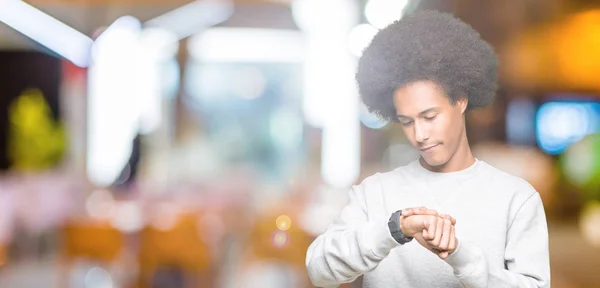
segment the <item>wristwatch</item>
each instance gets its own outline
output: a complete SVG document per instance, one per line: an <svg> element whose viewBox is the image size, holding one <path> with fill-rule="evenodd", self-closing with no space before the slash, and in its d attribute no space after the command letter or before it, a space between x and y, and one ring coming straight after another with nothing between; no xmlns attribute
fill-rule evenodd
<svg viewBox="0 0 600 288"><path fill-rule="evenodd" d="M406 236L402 231L400 225L399 221L400 217L402 214L402 210L397 210L399 211L394 212L389 219L388 223L388 227L392 236L395 240L397 242L400 244L405 244L413 240L413 237Z"/></svg>

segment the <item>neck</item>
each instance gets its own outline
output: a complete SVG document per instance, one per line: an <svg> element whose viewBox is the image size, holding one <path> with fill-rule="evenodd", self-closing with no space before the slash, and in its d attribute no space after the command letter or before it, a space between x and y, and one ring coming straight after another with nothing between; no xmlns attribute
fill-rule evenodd
<svg viewBox="0 0 600 288"><path fill-rule="evenodd" d="M432 166L427 163L422 157L419 160L422 166L427 169L433 172L444 173L461 171L466 169L472 166L475 162L475 158L473 155L466 136L464 132L457 149L454 153L446 163L438 166Z"/></svg>

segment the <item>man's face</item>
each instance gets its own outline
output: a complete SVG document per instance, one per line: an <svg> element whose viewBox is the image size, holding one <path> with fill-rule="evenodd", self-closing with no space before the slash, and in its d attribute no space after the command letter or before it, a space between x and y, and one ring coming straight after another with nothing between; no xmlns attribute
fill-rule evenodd
<svg viewBox="0 0 600 288"><path fill-rule="evenodd" d="M464 121L463 114L467 106L467 99L458 100L453 106L441 88L431 81L417 81L397 89L394 94L394 104L399 122L402 126L406 136L418 151L426 163L433 167L441 166L447 163L452 157L461 143L464 127Z"/></svg>

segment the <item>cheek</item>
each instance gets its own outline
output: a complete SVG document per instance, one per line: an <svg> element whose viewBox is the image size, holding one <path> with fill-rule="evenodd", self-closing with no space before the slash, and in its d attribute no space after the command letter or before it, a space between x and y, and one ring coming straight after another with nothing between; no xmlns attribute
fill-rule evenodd
<svg viewBox="0 0 600 288"><path fill-rule="evenodd" d="M401 125L401 128L406 138L413 147L417 148L420 146L417 142L415 138L415 133L413 127L405 127ZM429 134L432 136L433 136L433 134Z"/></svg>
<svg viewBox="0 0 600 288"><path fill-rule="evenodd" d="M399 124L403 132L406 137L410 142L410 143L414 145L417 142L414 140L414 136L413 129L410 127L404 127L403 125Z"/></svg>
<svg viewBox="0 0 600 288"><path fill-rule="evenodd" d="M443 130L439 131L443 136L444 137L443 141L449 142L445 144L447 144L451 146L457 144L461 134L462 124L463 123L459 120L461 119L456 119L453 117L448 117L440 127L443 127Z"/></svg>
<svg viewBox="0 0 600 288"><path fill-rule="evenodd" d="M452 119L449 117L445 117L440 119L439 118L439 123L436 123L435 128L434 126L435 135L437 139L436 140L443 142L446 144L452 144L448 142L453 142L454 135L456 135L456 126Z"/></svg>

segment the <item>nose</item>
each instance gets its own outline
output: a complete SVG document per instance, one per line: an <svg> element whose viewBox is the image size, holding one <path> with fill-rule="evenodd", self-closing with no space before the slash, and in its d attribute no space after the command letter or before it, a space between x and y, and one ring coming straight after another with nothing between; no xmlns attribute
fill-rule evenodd
<svg viewBox="0 0 600 288"><path fill-rule="evenodd" d="M416 142L421 143L422 143L428 140L429 138L429 134L426 130L423 124L422 124L417 121L415 121L414 126L414 130L415 138Z"/></svg>

